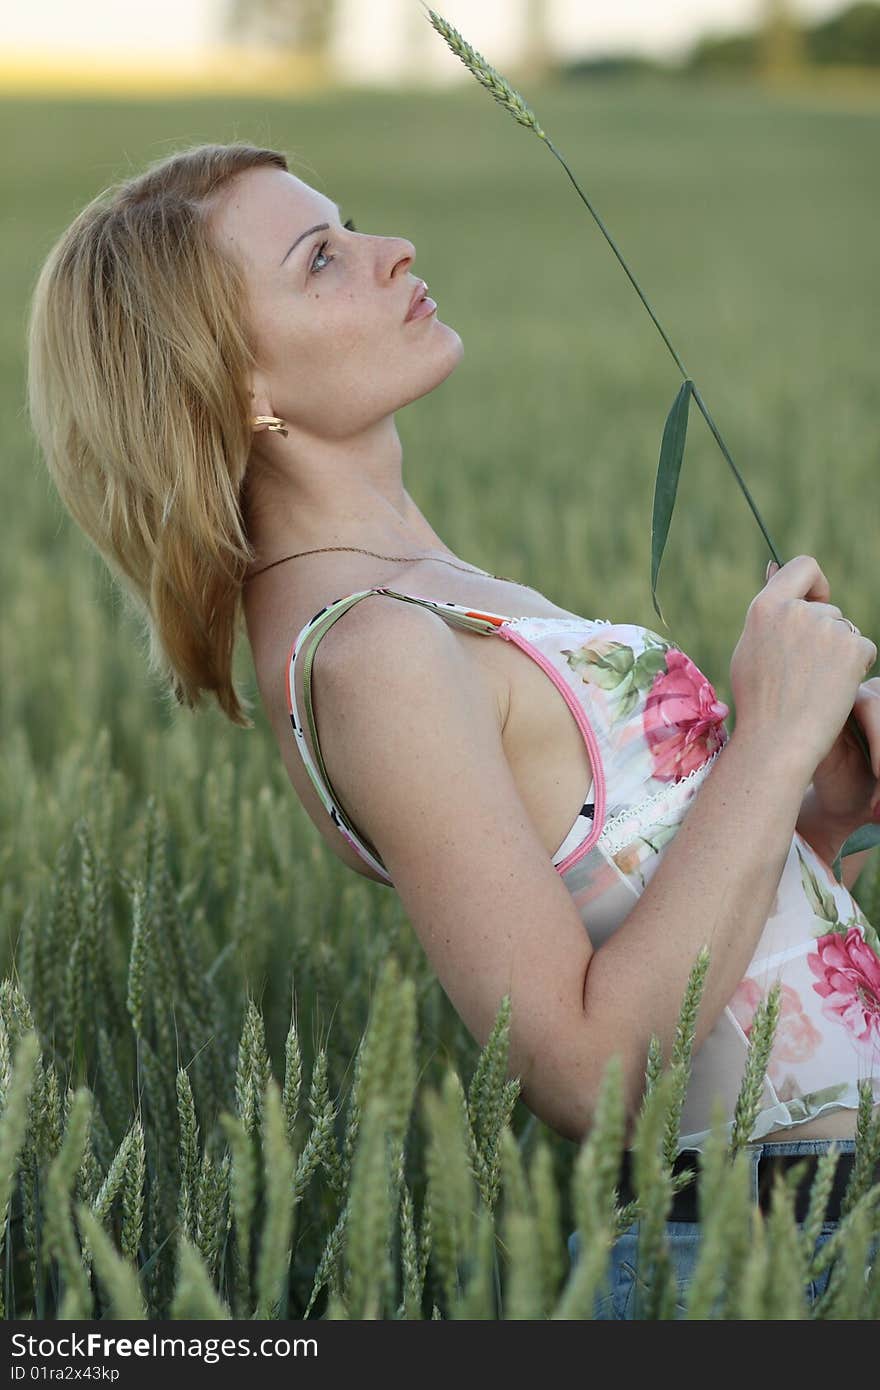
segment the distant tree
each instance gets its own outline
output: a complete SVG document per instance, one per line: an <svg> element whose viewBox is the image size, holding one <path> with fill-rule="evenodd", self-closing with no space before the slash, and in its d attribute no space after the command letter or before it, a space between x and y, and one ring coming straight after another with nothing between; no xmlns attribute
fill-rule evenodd
<svg viewBox="0 0 880 1390"><path fill-rule="evenodd" d="M614 53L610 54L594 54L560 61L559 70L564 77L573 79L588 78L608 78L654 76L668 76L676 71L674 64L635 53Z"/></svg>
<svg viewBox="0 0 880 1390"><path fill-rule="evenodd" d="M697 41L683 62L683 68L693 72L739 72L753 69L757 61L758 43L755 34L745 33L721 37L705 36Z"/></svg>
<svg viewBox="0 0 880 1390"><path fill-rule="evenodd" d="M225 8L221 17L221 25L226 36L232 39L252 39L326 57L330 47L336 15L336 0L225 0Z"/></svg>
<svg viewBox="0 0 880 1390"><path fill-rule="evenodd" d="M849 64L867 66L880 66L880 3L855 3L810 28L806 37L809 56L815 63Z"/></svg>
<svg viewBox="0 0 880 1390"><path fill-rule="evenodd" d="M690 71L744 71L764 67L764 71L805 64L848 64L862 66L880 66L880 4L863 2L850 5L836 14L801 30L791 15L790 6L777 0L768 0L764 7L764 24L757 33L745 32L720 38L707 36L697 41L683 62L684 69Z"/></svg>
<svg viewBox="0 0 880 1390"><path fill-rule="evenodd" d="M763 21L758 33L757 48L757 66L764 75L771 77L791 75L803 70L807 55L805 38L787 0L762 0Z"/></svg>

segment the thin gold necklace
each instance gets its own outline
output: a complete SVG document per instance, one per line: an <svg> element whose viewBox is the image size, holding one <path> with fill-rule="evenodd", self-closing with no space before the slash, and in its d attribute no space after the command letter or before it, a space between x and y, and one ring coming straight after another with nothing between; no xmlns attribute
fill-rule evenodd
<svg viewBox="0 0 880 1390"><path fill-rule="evenodd" d="M519 581L476 569L475 567L467 568L454 562L437 557L426 556L418 557L390 557L357 547L341 546L333 546L313 549L283 557L261 568L245 578L243 582L246 583L258 575L273 567L290 559L312 554L333 551L347 551L365 554L388 561L401 561L412 562L422 559L435 559L441 563L445 563L463 572L474 573L513 583L525 588L531 587L526 585L521 585Z"/></svg>

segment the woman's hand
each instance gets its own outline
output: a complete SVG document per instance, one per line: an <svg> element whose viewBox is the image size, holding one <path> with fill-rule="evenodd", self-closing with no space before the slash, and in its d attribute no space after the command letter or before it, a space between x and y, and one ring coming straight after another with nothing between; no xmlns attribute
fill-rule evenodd
<svg viewBox="0 0 880 1390"><path fill-rule="evenodd" d="M864 755L848 725L844 725L834 745L815 770L812 781L814 816L828 842L840 845L859 827L872 821L880 821L880 676L861 683L853 708L854 715L865 735L870 752L871 768L867 766Z"/></svg>
<svg viewBox="0 0 880 1390"><path fill-rule="evenodd" d="M830 585L814 556L799 555L780 568L749 604L742 634L730 662L730 687L737 710L736 729L743 735L781 742L790 758L792 773L807 786L818 765L833 766L827 761L852 710L862 682L878 657L878 644L849 626L838 607L830 602Z"/></svg>
<svg viewBox="0 0 880 1390"><path fill-rule="evenodd" d="M811 783L804 797L797 829L830 864L851 834L865 824L880 821L880 676L860 682L851 705L846 701L868 744L870 767L850 725L849 712L833 743L823 745L827 750L813 770ZM829 633L813 626L813 632L804 632L805 606L785 602L787 595L779 592L776 607L786 612L786 624L771 635L777 648L782 646L782 638L797 637L797 651L788 653L786 688L792 686L813 701L821 693L821 708L827 713L826 692L819 679L820 671L800 669L797 658L805 649L818 650L818 637L822 637L827 649ZM803 571L809 560L817 570L809 591L803 595L810 614L830 613L838 624L842 616L840 609L830 604L830 585L812 557L798 557L781 568L772 560L766 568L764 594L768 594L788 572L794 581L796 567ZM878 658L877 644L859 634L863 655L865 643L873 647L873 655L862 668L864 676ZM751 604L746 626L754 608L765 601L761 594ZM810 576L797 574L801 587ZM835 724L843 707L836 704ZM842 670L844 647L837 659ZM773 617L764 607L761 618Z"/></svg>

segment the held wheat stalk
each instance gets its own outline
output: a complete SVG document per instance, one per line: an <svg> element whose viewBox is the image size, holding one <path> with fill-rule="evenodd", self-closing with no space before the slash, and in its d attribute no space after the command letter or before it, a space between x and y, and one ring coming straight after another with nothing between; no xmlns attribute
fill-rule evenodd
<svg viewBox="0 0 880 1390"><path fill-rule="evenodd" d="M485 59L466 42L457 30L434 11L427 8L427 15L432 26L471 73L518 122L535 133L561 163L579 196L593 217L611 247L655 325L684 379L665 423L655 488L652 524L652 562L651 585L653 605L662 622L666 624L656 598L656 583L673 511L686 437L689 401L693 397L749 505L774 560L781 566L782 562L748 489L697 387L655 314L604 223L579 186L566 161L554 145L521 95ZM841 849L841 856L880 843L880 825L869 824L859 828ZM870 753L866 739L852 711L846 722L870 768Z"/></svg>

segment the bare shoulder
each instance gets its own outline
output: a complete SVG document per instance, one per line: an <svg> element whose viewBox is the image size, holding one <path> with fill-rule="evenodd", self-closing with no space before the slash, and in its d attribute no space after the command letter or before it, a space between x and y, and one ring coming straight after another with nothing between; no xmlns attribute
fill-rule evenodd
<svg viewBox="0 0 880 1390"><path fill-rule="evenodd" d="M492 640L490 636L463 634L424 606L371 595L354 605L324 636L315 653L311 680L320 742L329 778L351 821L378 849L388 869L393 872L386 853L412 812L415 783L424 778L438 795L438 781L450 764L466 756L474 770L478 761L483 775L491 778L490 756L505 758L502 740L503 716L496 686L476 658L475 644Z"/></svg>
<svg viewBox="0 0 880 1390"><path fill-rule="evenodd" d="M354 605L324 636L316 653L312 676L316 708L320 711L318 732L329 775L353 821L380 848L383 835L394 837L407 813L401 810L413 787L402 783L424 777L432 758L439 764L433 776L440 776L444 765L465 756L487 776L494 775L490 760L505 757L502 740L503 716L497 683L477 657L477 644L491 641L491 635L464 634L423 606L371 595Z"/></svg>
<svg viewBox="0 0 880 1390"><path fill-rule="evenodd" d="M324 636L316 654L313 671L321 666L320 680L326 688L325 705L349 710L351 698L358 695L369 698L375 693L387 700L393 693L401 703L411 697L430 698L430 690L451 681L471 700L496 706L500 728L503 720L495 682L487 681L484 670L470 656L474 648L460 640L462 633L424 606L370 594L352 607ZM476 635L475 642L492 640Z"/></svg>

